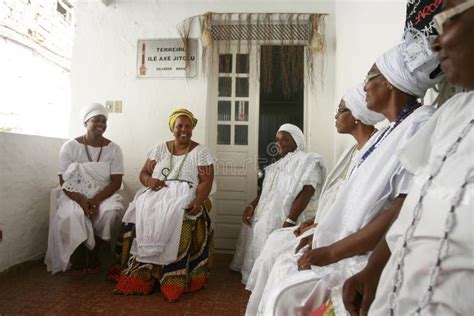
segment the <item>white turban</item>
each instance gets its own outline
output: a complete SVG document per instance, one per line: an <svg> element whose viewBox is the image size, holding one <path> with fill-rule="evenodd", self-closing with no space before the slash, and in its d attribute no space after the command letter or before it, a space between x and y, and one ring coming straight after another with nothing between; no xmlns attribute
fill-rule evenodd
<svg viewBox="0 0 474 316"><path fill-rule="evenodd" d="M432 79L430 77L430 73L435 70L439 62L435 54L426 50L420 50L420 41L424 42L427 39L417 39L418 43L413 41L415 40L408 36L404 41L383 54L377 59L376 64L383 76L394 86L405 93L418 97L423 97L428 89L432 87L442 79L442 75Z"/></svg>
<svg viewBox="0 0 474 316"><path fill-rule="evenodd" d="M96 103L92 103L83 107L81 110L81 115L82 123L85 123L91 118L98 115L102 115L108 118L108 114L106 109L103 105Z"/></svg>
<svg viewBox="0 0 474 316"><path fill-rule="evenodd" d="M382 114L372 111L367 108L366 95L365 91L363 89L363 84L361 83L347 90L343 97L346 107L350 110L353 117L359 120L366 125L374 125L384 120L385 118Z"/></svg>
<svg viewBox="0 0 474 316"><path fill-rule="evenodd" d="M287 123L282 125L281 125L277 133L282 131L290 133L297 146L298 149L303 150L304 150L305 144L304 135L300 128L295 125Z"/></svg>

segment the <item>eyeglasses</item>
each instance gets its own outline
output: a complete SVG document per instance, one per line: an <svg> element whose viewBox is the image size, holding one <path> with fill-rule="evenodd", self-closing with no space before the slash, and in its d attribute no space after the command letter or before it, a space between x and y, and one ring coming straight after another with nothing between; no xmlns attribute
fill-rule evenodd
<svg viewBox="0 0 474 316"><path fill-rule="evenodd" d="M341 114L345 112L349 112L351 110L345 107L343 108L338 108L337 111L338 114Z"/></svg>
<svg viewBox="0 0 474 316"><path fill-rule="evenodd" d="M383 75L380 73L368 73L365 78L364 81L364 85L367 85L368 82L373 79L377 77L378 76Z"/></svg>
<svg viewBox="0 0 474 316"><path fill-rule="evenodd" d="M469 0L456 6L450 9L445 11L438 14L433 17L435 27L438 32L440 36L443 32L443 26L448 20L452 19L467 10L474 6L474 0Z"/></svg>

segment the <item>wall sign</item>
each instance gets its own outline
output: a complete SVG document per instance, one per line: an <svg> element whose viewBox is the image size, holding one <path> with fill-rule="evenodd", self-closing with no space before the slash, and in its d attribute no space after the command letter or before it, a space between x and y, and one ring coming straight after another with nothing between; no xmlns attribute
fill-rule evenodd
<svg viewBox="0 0 474 316"><path fill-rule="evenodd" d="M187 73L185 68L186 56L183 43L181 39L149 39L145 40L138 40L137 51L137 77L142 78L176 78L195 77L197 66L197 39L190 39L190 47L188 56L189 62L189 69Z"/></svg>

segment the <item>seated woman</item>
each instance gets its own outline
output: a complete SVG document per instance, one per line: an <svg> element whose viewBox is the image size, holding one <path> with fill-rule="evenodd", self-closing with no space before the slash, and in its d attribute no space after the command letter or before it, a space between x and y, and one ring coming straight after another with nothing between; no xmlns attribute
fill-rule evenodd
<svg viewBox="0 0 474 316"><path fill-rule="evenodd" d="M242 273L242 283L245 284L255 260L262 250L266 240L272 231L279 228L293 226L305 219L301 216L311 199L317 200L326 175L326 167L321 158L318 154L304 152L304 136L302 132L297 126L290 124L283 124L276 134L276 143L280 159L265 168L265 178L263 183L261 195L257 196L243 212L243 222L234 256L230 268Z"/></svg>
<svg viewBox="0 0 474 316"><path fill-rule="evenodd" d="M324 216L336 198L338 191L347 179L361 151L365 149L364 145L368 142L371 137L375 137L376 129L372 126L386 118L381 114L371 111L367 108L366 97L362 84L358 84L346 92L340 103L335 117L336 121L335 125L338 133L352 135L357 142L345 151L327 177L321 192L316 218L305 221L299 227L284 228L276 230L269 236L261 253L255 262L245 289L252 291L247 308L247 314L251 315L256 314L260 299L275 259L283 253L292 253L302 238L313 232L310 228L315 227Z"/></svg>
<svg viewBox="0 0 474 316"><path fill-rule="evenodd" d="M430 106L421 106L416 99L423 96L428 88L439 82L438 78L431 79L413 70L409 64L411 55L404 59L404 54L409 54L414 51L407 49L407 43L402 43L379 57L367 75L365 87L369 109L381 113L389 120L390 124L379 132L377 137L359 158L351 172L348 180L338 194L336 200L315 229L314 235L302 240L297 248L296 252L303 248L299 255L283 254L276 259L266 284L262 298L259 304L259 311L265 314L282 315L306 314L323 303L328 297L332 288L339 285L348 277L360 270L367 262L368 253L373 250L400 209L412 182L412 174L407 171L396 156L396 152L424 125L434 112L434 108Z"/></svg>
<svg viewBox="0 0 474 316"><path fill-rule="evenodd" d="M98 242L115 240L120 227L120 223L123 213L122 197L115 192L120 189L124 170L122 151L118 145L103 137L107 124L107 111L101 104L92 104L82 109L82 122L86 128L86 133L63 144L59 157L59 179L62 190L58 199L58 211L53 219L49 229L48 247L45 259L48 271L54 273L67 270L70 265L79 274L99 269L98 252Z"/></svg>
<svg viewBox="0 0 474 316"><path fill-rule="evenodd" d="M153 289L156 280L158 280L161 292L168 301L176 301L185 292L197 291L207 284L209 276L209 260L213 233L209 216L210 204L208 197L213 186L215 158L207 147L192 141L192 133L197 121L192 113L185 109L178 109L172 113L169 119L169 127L175 139L158 145L149 151L146 161L140 173L139 180L146 187L139 191L124 215L123 222L135 224L126 226L129 240L132 240L131 247L123 247L124 267L114 290L115 294L149 294ZM129 229L134 226L134 230Z"/></svg>
<svg viewBox="0 0 474 316"><path fill-rule="evenodd" d="M397 153L404 166L416 175L413 184L397 219L369 258L367 265L363 270L346 281L344 285L344 306L353 315L472 315L474 310L473 290L474 276L474 235L472 231L474 203L474 60L474 0L450 1L443 2L445 11L434 17L439 35L432 46L438 53L442 70L450 83L463 88L467 91L460 93L447 100L428 123ZM342 306L342 315L348 314Z"/></svg>

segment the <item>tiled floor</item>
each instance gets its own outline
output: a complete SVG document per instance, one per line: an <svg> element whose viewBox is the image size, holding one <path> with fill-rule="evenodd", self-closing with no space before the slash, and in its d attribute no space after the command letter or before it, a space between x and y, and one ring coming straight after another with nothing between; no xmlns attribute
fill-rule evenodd
<svg viewBox="0 0 474 316"><path fill-rule="evenodd" d="M249 294L240 282L240 274L229 270L228 266L232 256L220 254L216 256L212 275L207 287L196 293L183 295L179 301L174 303L167 303L159 292L144 296L121 296L112 294L114 283L105 280L105 269L98 274L90 275L81 280L73 279L69 273L60 273L53 276L46 272L45 266L39 262L0 276L0 315L77 315L85 314L136 315L243 315Z"/></svg>

